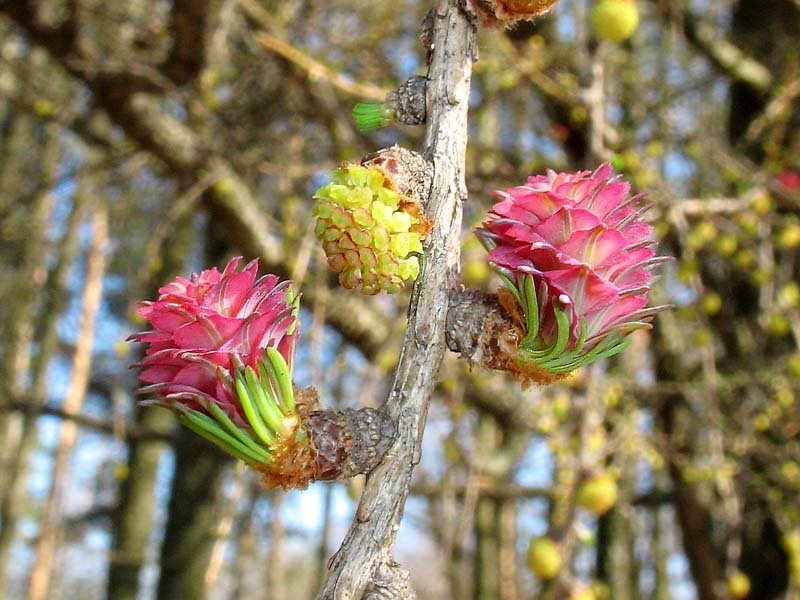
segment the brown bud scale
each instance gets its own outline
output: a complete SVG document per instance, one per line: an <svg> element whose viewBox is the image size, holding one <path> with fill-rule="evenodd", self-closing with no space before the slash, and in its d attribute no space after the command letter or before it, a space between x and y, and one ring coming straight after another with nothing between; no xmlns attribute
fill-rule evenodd
<svg viewBox="0 0 800 600"><path fill-rule="evenodd" d="M447 318L446 341L449 349L455 352L472 364L477 364L490 369L508 372L522 383L523 388L533 383L545 384L563 379L568 374L553 374L541 369L529 361L522 362L518 359L520 343L524 336L523 320L515 299L511 293L501 288L496 296L478 290L464 289L451 293Z"/></svg>
<svg viewBox="0 0 800 600"><path fill-rule="evenodd" d="M405 148L396 145L368 155L360 162L364 166L375 166L383 173L387 185L402 196L401 203L402 210L418 218L420 222L412 226L412 231L418 233L424 237L429 232L432 225L425 214L424 208L431 193L433 178L433 165L421 155Z"/></svg>
<svg viewBox="0 0 800 600"><path fill-rule="evenodd" d="M501 25L506 26L522 20L531 20L548 12L559 0L473 0L475 9L482 18L485 24L494 26Z"/></svg>
<svg viewBox="0 0 800 600"><path fill-rule="evenodd" d="M395 429L393 423L383 412L370 408L364 408L359 410L349 409L334 411L316 411L310 414L304 423L316 452L317 480L330 481L350 478L358 474L368 472L378 465L393 441Z"/></svg>
<svg viewBox="0 0 800 600"><path fill-rule="evenodd" d="M312 481L330 481L348 479L360 473L367 473L378 465L394 440L395 430L393 422L386 414L372 408L335 410L316 410L318 403L317 391L311 388L296 391L297 418L295 426L283 436L273 450L272 462L257 466L264 476L263 483L266 488L303 489Z"/></svg>
<svg viewBox="0 0 800 600"><path fill-rule="evenodd" d="M411 77L405 82L395 91L388 95L387 100L395 105L395 112L397 120L401 123L408 125L419 125L425 123L427 114L426 105L427 77L417 75Z"/></svg>

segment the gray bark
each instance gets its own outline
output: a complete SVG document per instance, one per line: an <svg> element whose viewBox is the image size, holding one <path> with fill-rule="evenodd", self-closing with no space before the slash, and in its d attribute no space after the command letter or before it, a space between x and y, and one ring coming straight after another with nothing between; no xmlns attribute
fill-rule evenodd
<svg viewBox="0 0 800 600"><path fill-rule="evenodd" d="M456 0L444 0L437 5L434 17L433 52L428 87L429 121L427 135L427 157L434 163L434 182L427 213L433 225L423 260L421 273L413 292L403 350L389 397L384 408L397 424L397 439L381 465L369 477L352 525L340 549L332 561L331 571L319 599L362 598L373 580L386 580L386 571L393 572L398 583L393 589L405 590L403 572L392 567L391 550L403 511L413 469L420 459L420 445L435 377L445 350L444 334L449 292L456 284L460 247L461 203L466 196L464 176L467 135L467 116L472 66L476 49L476 27ZM410 591L397 591L395 597L414 597ZM381 586L380 594L393 586Z"/></svg>

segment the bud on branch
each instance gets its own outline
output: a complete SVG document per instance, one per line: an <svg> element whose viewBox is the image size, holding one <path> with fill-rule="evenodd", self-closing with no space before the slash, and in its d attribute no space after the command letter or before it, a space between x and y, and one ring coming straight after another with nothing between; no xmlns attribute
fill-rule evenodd
<svg viewBox="0 0 800 600"><path fill-rule="evenodd" d="M356 104L353 109L353 116L359 131L369 131L389 126L395 121L407 125L419 125L425 123L427 113L426 108L426 96L427 78L423 76L413 76L397 89L389 94L384 102L369 102Z"/></svg>

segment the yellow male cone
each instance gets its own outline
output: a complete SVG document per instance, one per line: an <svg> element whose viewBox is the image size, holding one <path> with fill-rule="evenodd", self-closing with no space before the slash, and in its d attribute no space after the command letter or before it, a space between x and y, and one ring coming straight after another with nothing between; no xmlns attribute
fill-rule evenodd
<svg viewBox="0 0 800 600"><path fill-rule="evenodd" d="M529 567L540 580L548 580L554 578L561 571L562 559L560 551L556 543L548 537L539 537L532 540L528 549L527 562Z"/></svg>
<svg viewBox="0 0 800 600"><path fill-rule="evenodd" d="M610 510L617 501L618 493L618 487L613 477L606 473L601 473L590 478L582 484L578 492L577 499L577 504L581 507L599 516L604 514Z"/></svg>
<svg viewBox="0 0 800 600"><path fill-rule="evenodd" d="M639 12L635 0L599 0L594 4L590 16L592 31L599 39L612 42L621 42L632 36L639 24Z"/></svg>

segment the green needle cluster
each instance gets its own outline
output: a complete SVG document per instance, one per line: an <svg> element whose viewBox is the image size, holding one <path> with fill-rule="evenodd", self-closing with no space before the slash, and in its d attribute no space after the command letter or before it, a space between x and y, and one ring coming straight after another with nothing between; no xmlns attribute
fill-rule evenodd
<svg viewBox="0 0 800 600"><path fill-rule="evenodd" d="M233 384L248 424L246 428L238 425L214 402L198 396L197 401L203 410L195 410L179 404L179 421L184 425L223 450L249 464L270 464L273 449L281 437L291 433L287 428L287 420L295 415L295 404L289 365L278 350L268 346L263 357L256 362L256 369L240 363L234 367ZM226 371L220 368L218 375L224 379L232 376Z"/></svg>
<svg viewBox="0 0 800 600"><path fill-rule="evenodd" d="M387 103L366 102L356 104L352 111L355 122L358 129L363 132L379 129L391 125L395 119L395 110L393 106Z"/></svg>
<svg viewBox="0 0 800 600"><path fill-rule="evenodd" d="M536 287L533 278L530 274L521 274L515 283L506 274L500 275L508 289L513 293L523 311L525 320L525 335L520 344L517 360L524 364L531 363L553 374L565 374L596 361L622 352L629 344L630 340L619 332L614 332L604 338L596 345L587 350L586 345L587 329L585 319L580 319L580 334L573 348L569 349L570 332L573 328L572 311L569 306L554 297L552 302L557 328L555 339L550 341L544 339L540 334L540 304Z"/></svg>

